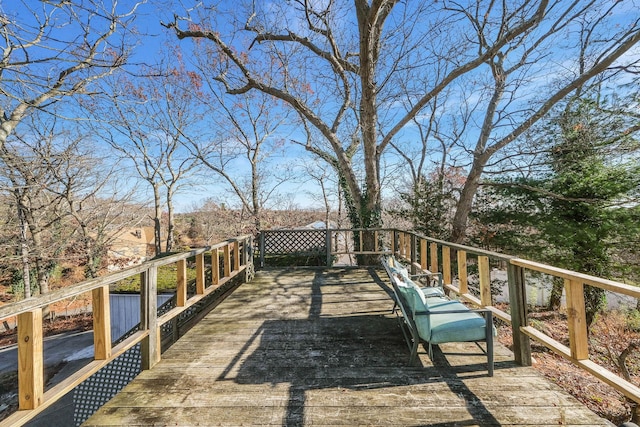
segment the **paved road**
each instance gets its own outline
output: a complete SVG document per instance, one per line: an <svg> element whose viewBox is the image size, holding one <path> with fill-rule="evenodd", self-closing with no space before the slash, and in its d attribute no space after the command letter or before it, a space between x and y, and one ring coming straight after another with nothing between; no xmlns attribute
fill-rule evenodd
<svg viewBox="0 0 640 427"><path fill-rule="evenodd" d="M84 332L72 332L44 338L44 363L45 367L55 365L65 360L74 360L82 358L91 357L93 353L93 331L88 331ZM0 374L17 369L17 346L15 345L0 349Z"/></svg>
<svg viewBox="0 0 640 427"><path fill-rule="evenodd" d="M44 338L44 366L54 366L64 361L68 362L50 381L50 385L56 384L69 376L82 366L91 361L93 356L93 330L84 332L72 332ZM53 425L62 427L69 426L74 426L74 411L73 392L70 392L27 424L28 427L49 427ZM0 374L17 370L17 346L15 345L0 349Z"/></svg>

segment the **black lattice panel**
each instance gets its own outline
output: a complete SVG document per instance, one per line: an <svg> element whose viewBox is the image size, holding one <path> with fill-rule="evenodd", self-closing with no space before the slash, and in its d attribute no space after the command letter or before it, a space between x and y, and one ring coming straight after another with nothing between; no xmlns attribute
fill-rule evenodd
<svg viewBox="0 0 640 427"><path fill-rule="evenodd" d="M317 253L325 251L325 237L326 233L325 230L306 230L304 231L271 231L265 233L264 244L264 250L265 254L278 254L301 253Z"/></svg>
<svg viewBox="0 0 640 427"><path fill-rule="evenodd" d="M136 345L91 376L74 389L74 423L78 427L103 405L114 396L141 372L141 359L140 346Z"/></svg>

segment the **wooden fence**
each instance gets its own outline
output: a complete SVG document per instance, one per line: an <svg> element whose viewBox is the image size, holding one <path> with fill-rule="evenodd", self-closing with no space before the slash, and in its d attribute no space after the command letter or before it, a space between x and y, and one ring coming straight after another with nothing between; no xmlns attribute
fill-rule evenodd
<svg viewBox="0 0 640 427"><path fill-rule="evenodd" d="M3 426L22 425L37 415L94 373L137 344L141 343L142 369L149 369L159 362L161 355L161 327L206 297L229 280L241 274L251 274L253 267L252 236L240 236L206 248L202 248L157 259L106 276L88 280L75 285L57 290L41 296L5 305L0 308L0 320L17 316L18 334L18 394L19 410L1 422ZM93 312L94 360L60 383L45 391L44 386L43 361L43 309L53 303L78 296L91 291ZM114 346L111 340L109 294L110 284L140 274L141 292L141 320L139 329L123 341ZM173 264L177 266L176 286L176 307L159 316L157 309L157 272L159 267ZM195 294L189 297L187 290L187 261L195 258ZM205 256L210 257L210 268L205 265Z"/></svg>

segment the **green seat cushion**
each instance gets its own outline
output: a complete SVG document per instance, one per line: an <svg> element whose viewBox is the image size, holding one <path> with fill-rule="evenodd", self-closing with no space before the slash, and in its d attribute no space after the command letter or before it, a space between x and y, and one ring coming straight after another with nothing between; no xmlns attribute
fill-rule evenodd
<svg viewBox="0 0 640 427"><path fill-rule="evenodd" d="M417 286L405 285L399 285L398 288L408 306L407 309L412 313L407 313L409 314L417 312L423 312L427 310L424 303L425 299L424 295Z"/></svg>
<svg viewBox="0 0 640 427"><path fill-rule="evenodd" d="M422 314L416 315L416 324L420 338L433 344L437 344L449 342L455 342L476 341L485 339L485 319L479 314L471 311L461 303L443 298L434 297L428 299L426 308L428 308L430 314ZM438 314L438 312L449 311L452 310L459 310L465 312L457 313L446 313Z"/></svg>
<svg viewBox="0 0 640 427"><path fill-rule="evenodd" d="M421 290L423 294L424 294L426 298L435 297L445 297L445 294L443 288L438 286L430 286L428 287L422 287Z"/></svg>

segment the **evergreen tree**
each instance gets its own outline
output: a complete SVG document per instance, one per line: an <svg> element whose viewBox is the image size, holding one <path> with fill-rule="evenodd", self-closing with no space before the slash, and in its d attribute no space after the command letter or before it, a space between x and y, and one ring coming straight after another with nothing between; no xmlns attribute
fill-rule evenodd
<svg viewBox="0 0 640 427"><path fill-rule="evenodd" d="M447 168L440 170L434 171L426 176L421 176L412 185L410 191L398 194L404 205L403 208L390 210L390 215L410 220L415 231L427 236L447 240L451 238L452 221L457 201L457 193L464 182L463 171L459 168Z"/></svg>
<svg viewBox="0 0 640 427"><path fill-rule="evenodd" d="M598 104L588 100L577 100L566 107L552 122L551 146L547 156L549 172L532 179L506 179L495 183L486 196L494 199L494 203L478 216L478 220L493 224L494 240L508 250L569 269L602 277L610 277L613 272L612 248L624 238L637 238L639 233L637 204L628 202L637 196L640 180L640 165L625 149L638 146L630 135L621 132L623 128L615 116L602 113ZM587 325L591 324L605 303L604 290L585 286ZM562 286L560 282L555 287L549 306L558 306Z"/></svg>

